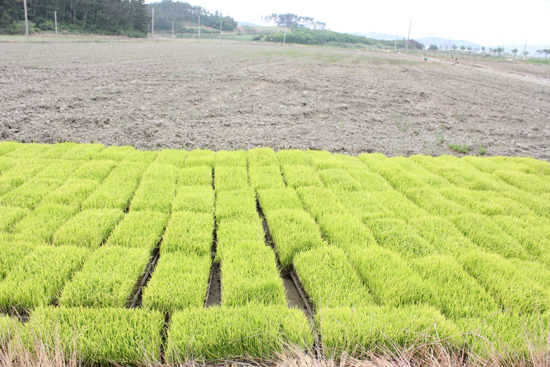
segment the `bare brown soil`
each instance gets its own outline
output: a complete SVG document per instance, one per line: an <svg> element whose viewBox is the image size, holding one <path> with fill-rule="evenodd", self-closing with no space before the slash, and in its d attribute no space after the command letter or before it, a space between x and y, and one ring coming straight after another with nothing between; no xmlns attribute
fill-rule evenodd
<svg viewBox="0 0 550 367"><path fill-rule="evenodd" d="M131 145L143 149L174 148L247 149L263 145L275 148L321 149L349 154L364 152L381 152L388 155L434 154L459 154L448 148L451 143L471 145L473 155L483 147L489 155L527 155L546 160L550 159L550 87L488 73L480 68L473 69L441 63L421 63L419 57L396 54L353 50L258 44L167 42L102 42L95 43L48 43L38 44L0 43L0 138L4 140L52 142L60 141L99 142L109 145ZM503 67L540 77L550 76L549 66L498 63Z"/></svg>

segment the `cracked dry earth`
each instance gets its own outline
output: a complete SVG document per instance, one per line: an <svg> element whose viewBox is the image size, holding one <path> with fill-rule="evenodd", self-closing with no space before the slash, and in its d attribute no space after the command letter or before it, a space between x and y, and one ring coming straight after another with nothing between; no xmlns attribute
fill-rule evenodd
<svg viewBox="0 0 550 367"><path fill-rule="evenodd" d="M0 43L0 139L27 142L100 142L106 145L132 145L140 149L178 148L239 149L267 146L274 148L322 149L342 153L380 152L390 156L419 154L458 154L449 148L450 143L472 146L472 155L484 147L488 155L518 155L550 160L550 87L486 73L483 69L461 68L448 64L424 63L416 56L354 50L258 44L129 41L93 43ZM522 65L517 69L526 75L532 67L534 76L548 75L549 66ZM515 64L511 63L505 67L514 71Z"/></svg>

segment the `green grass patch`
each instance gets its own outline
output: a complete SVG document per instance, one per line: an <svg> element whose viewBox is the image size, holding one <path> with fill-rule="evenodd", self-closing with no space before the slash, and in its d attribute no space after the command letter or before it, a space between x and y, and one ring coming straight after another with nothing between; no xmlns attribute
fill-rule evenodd
<svg viewBox="0 0 550 367"><path fill-rule="evenodd" d="M171 319L171 325L168 337L166 352L168 363L173 364L192 360L229 359L247 356L261 358L270 358L283 351L283 344L291 343L301 348L311 348L313 344L313 336L307 320L302 311L297 309L290 309L285 306L260 306L256 304L251 304L240 308L215 307L207 309L190 309L174 313Z"/></svg>
<svg viewBox="0 0 550 367"><path fill-rule="evenodd" d="M142 307L145 309L150 309L173 313L175 310L184 310L190 308L198 308L203 307L207 291L210 272L211 260L211 256L202 256L190 255L178 252L163 254L159 259L152 277L143 291L143 298Z"/></svg>
<svg viewBox="0 0 550 367"><path fill-rule="evenodd" d="M186 161L184 163L184 167L209 166L212 170L215 164L216 158L216 153L210 150L206 150L196 149L188 153Z"/></svg>
<svg viewBox="0 0 550 367"><path fill-rule="evenodd" d="M378 304L399 307L404 305L429 303L434 301L434 296L433 291L429 284L423 281L419 274L414 271L403 258L393 251L377 246L371 246L353 254L351 259L359 275Z"/></svg>
<svg viewBox="0 0 550 367"><path fill-rule="evenodd" d="M92 253L80 271L76 273L72 279L65 287L59 300L60 306L73 307L114 308L121 308L130 303L134 288L140 277L144 274L150 258L150 250L142 248L125 248L117 246L107 246L99 249Z"/></svg>
<svg viewBox="0 0 550 367"><path fill-rule="evenodd" d="M79 169L74 173L71 178L76 179L85 179L98 181L102 181L113 169L116 165L116 162L108 160L92 160L94 161L87 162L81 165Z"/></svg>
<svg viewBox="0 0 550 367"><path fill-rule="evenodd" d="M184 150L169 149L165 149L160 151L154 163L163 164L170 164L175 166L182 169L185 160L187 156L188 152Z"/></svg>
<svg viewBox="0 0 550 367"><path fill-rule="evenodd" d="M152 180L142 180L131 201L130 207L130 211L155 211L167 213L170 213L172 203L175 197L176 185L174 181Z"/></svg>
<svg viewBox="0 0 550 367"><path fill-rule="evenodd" d="M286 187L279 166L273 165L267 166L251 166L248 171L251 185L255 190L262 189L281 189Z"/></svg>
<svg viewBox="0 0 550 367"><path fill-rule="evenodd" d="M159 312L144 311L139 309L106 309L50 307L38 309L32 312L29 323L22 337L24 344L29 350L39 353L41 352L33 348L37 345L59 346L59 349L64 351L67 359L74 358L87 364L91 363L128 365L139 364L148 365L160 360L160 351L162 342L161 333L164 326L164 315Z"/></svg>
<svg viewBox="0 0 550 367"><path fill-rule="evenodd" d="M217 152L216 157L216 168L223 167L242 167L246 168L247 164L247 152L243 150L239 150L237 151L221 151Z"/></svg>
<svg viewBox="0 0 550 367"><path fill-rule="evenodd" d="M6 311L14 309L21 313L25 310L52 304L58 297L65 284L69 281L75 272L81 267L89 253L88 249L66 246L55 247L51 246L37 246L15 265L0 284L0 309Z"/></svg>
<svg viewBox="0 0 550 367"><path fill-rule="evenodd" d="M258 218L258 214L256 210L256 198L254 192L250 189L246 190L232 191L222 191L217 193L216 204L216 220L220 222L227 219L241 219L252 220Z"/></svg>
<svg viewBox="0 0 550 367"><path fill-rule="evenodd" d="M288 165L283 165L283 172L285 180L288 186L293 188L314 186L319 187L323 187L323 184L314 168L308 166Z"/></svg>
<svg viewBox="0 0 550 367"><path fill-rule="evenodd" d="M111 146L104 149L94 156L92 159L106 160L110 160L119 162L123 160L127 155L135 151L135 149L131 146Z"/></svg>
<svg viewBox="0 0 550 367"><path fill-rule="evenodd" d="M248 175L246 167L224 166L216 167L214 174L215 178L215 186L216 192L225 191L230 191L246 189L249 187L248 179Z"/></svg>
<svg viewBox="0 0 550 367"><path fill-rule="evenodd" d="M185 168L181 169L178 173L177 180L178 186L207 186L212 187L213 181L212 168L209 166L191 166L193 167Z"/></svg>
<svg viewBox="0 0 550 367"><path fill-rule="evenodd" d="M24 218L28 215L30 211L26 209L18 207L0 206L0 231L9 232L17 222Z"/></svg>
<svg viewBox="0 0 550 367"><path fill-rule="evenodd" d="M93 143L95 144L78 144L61 156L61 159L74 160L89 160L96 156L99 152L105 148L103 144Z"/></svg>
<svg viewBox="0 0 550 367"><path fill-rule="evenodd" d="M111 246L118 246L130 248L142 248L147 249L151 253L161 239L168 220L168 214L159 212L146 211L130 212L119 222L108 239L106 245Z"/></svg>
<svg viewBox="0 0 550 367"><path fill-rule="evenodd" d="M16 237L35 244L47 244L52 243L53 237L58 228L77 213L78 209L74 206L70 206L54 203L44 203L39 206L29 215L17 224L13 231Z"/></svg>
<svg viewBox="0 0 550 367"><path fill-rule="evenodd" d="M301 283L318 311L324 308L341 307L358 307L374 305L375 302L347 257L345 252L338 248L330 246L322 246L308 251L297 254L294 259L293 264Z"/></svg>
<svg viewBox="0 0 550 367"><path fill-rule="evenodd" d="M291 210L281 210L277 211L269 212L266 215L267 222L282 266L287 266L291 264L294 256L300 252L305 251L323 245L319 230L315 222L308 213L303 211Z"/></svg>
<svg viewBox="0 0 550 367"><path fill-rule="evenodd" d="M214 208L215 196L214 191L211 187L205 186L188 187L184 186L178 186L176 190L176 196L172 205L172 212L183 211L187 211L199 213L214 213Z"/></svg>
<svg viewBox="0 0 550 367"><path fill-rule="evenodd" d="M122 211L115 209L92 209L83 211L79 213L60 227L56 232L53 239L53 243L58 246L63 245L70 245L83 247L87 247L94 249L100 246L107 238L118 222L122 219L124 215Z"/></svg>
<svg viewBox="0 0 550 367"><path fill-rule="evenodd" d="M80 207L81 203L95 190L98 185L97 181L85 179L70 179L49 194L43 199L42 203L52 203Z"/></svg>
<svg viewBox="0 0 550 367"><path fill-rule="evenodd" d="M213 238L214 221L213 214L185 212L174 212L171 217L166 228L161 247L161 255L168 253L177 252L184 253L188 255L194 254L200 256L206 256L210 255Z"/></svg>
<svg viewBox="0 0 550 367"><path fill-rule="evenodd" d="M62 184L62 181L54 179L40 179L36 178L28 181L24 184L9 192L0 198L0 205L9 206L14 206L29 209L31 210L35 208L45 196L54 190Z"/></svg>

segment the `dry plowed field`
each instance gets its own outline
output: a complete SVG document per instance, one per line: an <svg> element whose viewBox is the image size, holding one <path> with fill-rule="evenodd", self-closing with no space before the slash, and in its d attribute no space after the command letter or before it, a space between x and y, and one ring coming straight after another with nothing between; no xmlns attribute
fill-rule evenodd
<svg viewBox="0 0 550 367"><path fill-rule="evenodd" d="M285 350L303 350L319 358L349 356L363 358L393 353L403 359L421 350L435 362L442 351L457 357L456 365L497 356L512 356L510 361L530 363L547 356L550 301L550 164L534 158L426 156L388 158L381 154L361 154L357 157L320 151L253 149L246 151L177 150L141 151L127 146L106 148L101 144L27 144L0 142L0 350L3 360L17 361L26 356L52 354L58 361L67 358L79 363L130 365L250 358L269 360Z"/></svg>
<svg viewBox="0 0 550 367"><path fill-rule="evenodd" d="M245 149L256 147L315 149L355 155L364 152L378 152L391 156L458 154L449 148L450 143L472 147L470 154L486 151L488 155L529 156L546 160L550 159L550 87L491 73L486 67L472 68L433 62L421 64L419 56L353 50L246 44L173 42L54 43L34 44L2 43L0 55L0 137L5 140L28 142L99 142L109 145L131 145L140 149L170 148ZM550 66L484 62L484 66L521 75L550 79Z"/></svg>

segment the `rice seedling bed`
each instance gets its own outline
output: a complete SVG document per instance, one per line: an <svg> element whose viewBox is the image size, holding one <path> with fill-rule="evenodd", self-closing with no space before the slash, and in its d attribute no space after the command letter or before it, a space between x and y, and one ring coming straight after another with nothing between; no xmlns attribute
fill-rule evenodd
<svg viewBox="0 0 550 367"><path fill-rule="evenodd" d="M244 357L271 358L291 343L303 348L316 348L328 356L357 355L407 348L422 340L427 343L438 341L451 349L484 353L492 347L529 357L530 346L520 336L546 328L550 310L550 164L526 158L385 157L377 153L352 157L322 152L258 148L247 151L140 151L130 147L104 147L100 144L26 144L2 142L0 146L0 313L0 348L14 330L30 351L41 341L60 344L83 362L139 365L161 360L173 364L190 360L230 359ZM313 305L306 314L303 307L288 307L287 274L293 274L305 300ZM19 323L4 315L19 313L29 316L29 322ZM547 346L547 335L536 342Z"/></svg>

